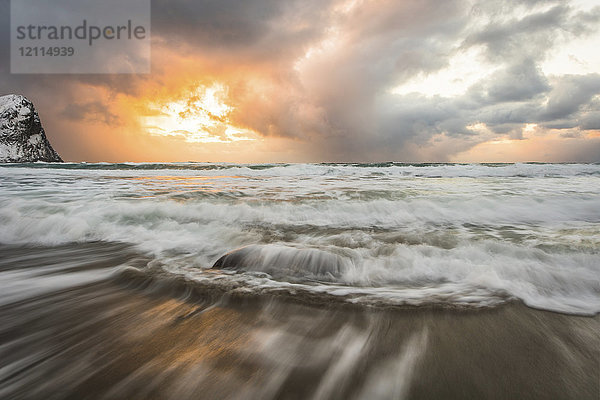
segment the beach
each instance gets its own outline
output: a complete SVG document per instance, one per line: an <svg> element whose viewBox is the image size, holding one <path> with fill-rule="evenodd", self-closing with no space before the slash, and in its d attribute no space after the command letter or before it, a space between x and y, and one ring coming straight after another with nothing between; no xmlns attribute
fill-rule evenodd
<svg viewBox="0 0 600 400"><path fill-rule="evenodd" d="M0 287L0 398L21 399L163 399L222 398L349 399L531 398L597 399L599 394L600 353L599 214L600 166L595 164L403 165L239 165L190 163L174 164L52 164L0 166Z"/></svg>

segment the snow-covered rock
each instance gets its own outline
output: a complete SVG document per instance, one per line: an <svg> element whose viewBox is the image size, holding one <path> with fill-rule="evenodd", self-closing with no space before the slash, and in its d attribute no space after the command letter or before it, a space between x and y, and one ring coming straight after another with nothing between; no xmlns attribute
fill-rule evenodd
<svg viewBox="0 0 600 400"><path fill-rule="evenodd" d="M56 162L62 162L62 160L56 151L52 147L47 139L38 114L33 105L33 103L23 96L12 94L10 95L0 96L0 162L33 162L37 161Z"/></svg>

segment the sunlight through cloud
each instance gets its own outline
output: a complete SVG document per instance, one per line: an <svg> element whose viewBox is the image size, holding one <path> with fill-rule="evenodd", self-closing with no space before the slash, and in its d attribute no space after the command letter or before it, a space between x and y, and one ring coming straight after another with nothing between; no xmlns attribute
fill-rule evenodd
<svg viewBox="0 0 600 400"><path fill-rule="evenodd" d="M215 83L210 86L199 86L184 96L176 100L151 102L148 106L149 115L142 117L142 124L149 134L161 136L180 136L187 142L200 143L224 143L243 140L254 140L254 132L233 125L229 117L234 108L227 104L227 88L221 84Z"/></svg>

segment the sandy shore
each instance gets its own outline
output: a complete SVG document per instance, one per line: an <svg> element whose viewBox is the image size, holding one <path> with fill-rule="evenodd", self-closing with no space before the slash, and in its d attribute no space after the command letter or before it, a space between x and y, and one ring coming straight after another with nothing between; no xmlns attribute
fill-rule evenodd
<svg viewBox="0 0 600 400"><path fill-rule="evenodd" d="M223 399L227 398L342 399L408 398L413 399L597 399L599 395L600 351L600 318L567 315L537 310L515 303L491 309L463 310L424 308L381 310L371 308L300 304L295 301L260 297L243 299L219 298L163 284L158 281L130 280L126 273L92 283L54 290L0 306L0 398L13 399ZM80 265L84 271L99 270L122 263L127 256L121 250L118 257L107 256L100 262ZM20 259L19 269L40 263L28 249ZM8 263L3 263L0 270L9 274ZM59 249L54 257L69 253Z"/></svg>

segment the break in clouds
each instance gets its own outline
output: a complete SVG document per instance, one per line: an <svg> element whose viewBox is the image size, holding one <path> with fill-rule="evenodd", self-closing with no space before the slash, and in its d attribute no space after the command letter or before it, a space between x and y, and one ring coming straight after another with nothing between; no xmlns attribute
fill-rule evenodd
<svg viewBox="0 0 600 400"><path fill-rule="evenodd" d="M307 161L446 161L483 143L505 140L520 141L552 139L553 149L540 149L555 161L600 161L600 78L597 51L600 21L600 8L582 1L328 1L305 0L211 1L157 0L152 3L152 75L9 76L7 61L2 64L0 74L4 92L20 92L57 111L44 118L58 127L60 118L83 126L91 121L113 128L131 116L111 102L118 96L134 98L148 95L144 88L171 80L185 64L185 79L212 80L226 86L231 123L252 131L265 140L276 138L289 139L289 148ZM72 131L56 129L58 145L84 148ZM8 20L3 16L1 40L7 41ZM8 43L2 43L3 60L8 60ZM8 1L1 1L2 15L7 16ZM545 159L532 148L530 159ZM102 90L107 96L94 96L95 90Z"/></svg>

